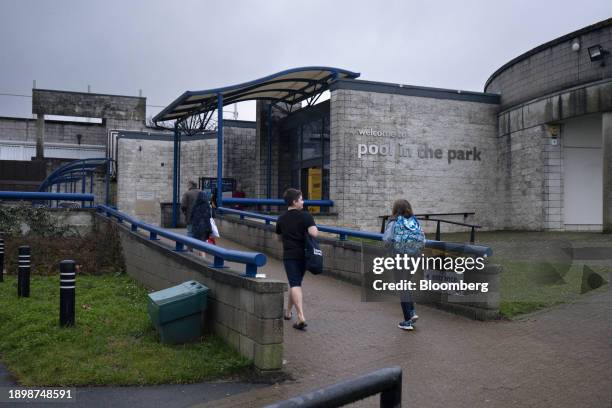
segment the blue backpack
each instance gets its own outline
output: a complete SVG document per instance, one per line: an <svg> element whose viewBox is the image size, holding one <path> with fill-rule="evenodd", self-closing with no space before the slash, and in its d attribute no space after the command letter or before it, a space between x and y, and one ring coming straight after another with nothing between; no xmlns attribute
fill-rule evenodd
<svg viewBox="0 0 612 408"><path fill-rule="evenodd" d="M399 216L395 222L393 229L393 244L394 248L397 253L407 254L411 256L416 256L421 254L425 245L425 236L422 230L419 222L416 217L412 216L408 218L401 216Z"/></svg>

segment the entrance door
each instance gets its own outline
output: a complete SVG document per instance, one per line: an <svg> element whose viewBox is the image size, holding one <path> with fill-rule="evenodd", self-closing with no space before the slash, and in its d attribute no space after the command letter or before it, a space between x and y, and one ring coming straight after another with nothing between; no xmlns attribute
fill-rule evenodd
<svg viewBox="0 0 612 408"><path fill-rule="evenodd" d="M601 225L603 220L603 160L601 144L601 116L579 118L568 121L564 126L564 212L565 224L574 225Z"/></svg>

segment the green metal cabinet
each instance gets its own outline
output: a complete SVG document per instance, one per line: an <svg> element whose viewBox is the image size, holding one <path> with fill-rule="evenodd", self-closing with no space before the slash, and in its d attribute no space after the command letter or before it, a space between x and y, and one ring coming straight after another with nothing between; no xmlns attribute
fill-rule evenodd
<svg viewBox="0 0 612 408"><path fill-rule="evenodd" d="M204 285L196 281L188 281L179 285L149 294L148 312L154 325L160 333L161 341L168 344L178 344L195 340L201 336L203 327L202 318L202 313L206 308L209 289Z"/></svg>

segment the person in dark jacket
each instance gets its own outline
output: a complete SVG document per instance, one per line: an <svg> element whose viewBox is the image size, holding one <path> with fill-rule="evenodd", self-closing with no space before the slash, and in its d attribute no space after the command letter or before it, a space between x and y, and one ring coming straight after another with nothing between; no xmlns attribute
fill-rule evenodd
<svg viewBox="0 0 612 408"><path fill-rule="evenodd" d="M183 194L181 201L181 209L183 213L185 218L185 222L187 230L187 236L192 237L192 229L191 214L195 203L198 196L201 191L197 187L197 183L191 179L188 183L188 191Z"/></svg>
<svg viewBox="0 0 612 408"><path fill-rule="evenodd" d="M191 215L192 237L205 242L209 239L212 229L210 220L213 215L208 195L204 192L201 191L198 195L192 209Z"/></svg>

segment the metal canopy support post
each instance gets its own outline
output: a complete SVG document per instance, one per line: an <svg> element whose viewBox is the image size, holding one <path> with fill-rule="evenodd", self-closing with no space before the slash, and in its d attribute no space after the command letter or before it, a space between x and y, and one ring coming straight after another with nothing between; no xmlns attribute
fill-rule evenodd
<svg viewBox="0 0 612 408"><path fill-rule="evenodd" d="M110 205L110 167L111 163L109 159L106 164L105 181L105 203L107 206Z"/></svg>
<svg viewBox="0 0 612 408"><path fill-rule="evenodd" d="M272 167L272 103L269 103L267 113L267 171L266 198L271 199ZM269 212L269 206L268 209Z"/></svg>
<svg viewBox="0 0 612 408"><path fill-rule="evenodd" d="M173 162L173 184L172 207L172 227L176 228L178 221L178 213L177 190L177 181L178 149L178 134L179 132L177 123L174 128L174 138L173 155L174 153Z"/></svg>
<svg viewBox="0 0 612 408"><path fill-rule="evenodd" d="M83 163L82 167L81 184L81 192L83 195L86 191L86 176L85 167ZM81 203L81 208L85 207L85 203L83 200Z"/></svg>
<svg viewBox="0 0 612 408"><path fill-rule="evenodd" d="M94 174L92 171L90 174L89 193L92 194L93 194L93 188L94 178ZM90 206L93 206L94 204L95 203L91 203Z"/></svg>
<svg viewBox="0 0 612 408"><path fill-rule="evenodd" d="M178 152L177 153L177 170L176 181L177 179L176 186L176 195L177 207L179 202L180 204L181 194L180 184L181 182L181 151L182 147L181 142L181 133L179 130L177 137L178 142L177 143ZM181 212L177 211L177 225L180 218L180 213Z"/></svg>
<svg viewBox="0 0 612 408"><path fill-rule="evenodd" d="M217 187L216 204L217 208L222 207L222 177L223 175L222 170L223 142L223 96L220 92L217 96L218 124L217 133Z"/></svg>

